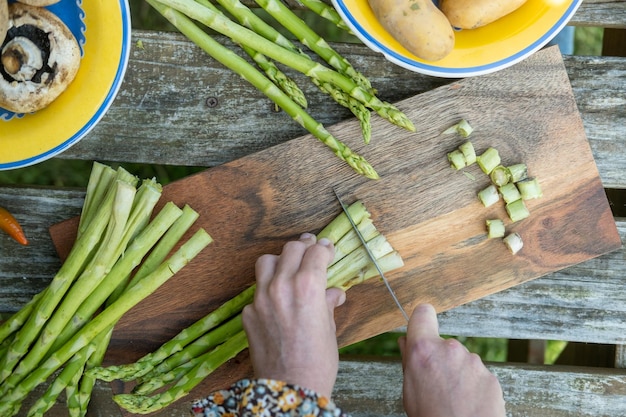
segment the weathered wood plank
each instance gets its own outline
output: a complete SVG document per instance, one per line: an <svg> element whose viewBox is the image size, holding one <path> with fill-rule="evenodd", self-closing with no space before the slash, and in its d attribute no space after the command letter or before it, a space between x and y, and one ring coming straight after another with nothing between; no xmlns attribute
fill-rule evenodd
<svg viewBox="0 0 626 417"><path fill-rule="evenodd" d="M626 393L626 374L621 371L614 371L565 367L524 366L501 364L491 364L488 368L497 375L503 388L508 416L622 416L626 414L626 403L623 398ZM341 361L334 401L357 417L364 417L385 415L390 416L403 416L401 400L401 364L394 362L379 362Z"/></svg>
<svg viewBox="0 0 626 417"><path fill-rule="evenodd" d="M625 248L540 278L533 281L447 311L441 315L441 332L452 335L483 336L510 338L551 339L603 343L626 343L626 294L623 290L626 265ZM83 191L38 188L0 187L0 200L7 203L29 230L34 230L32 244L27 247L18 246L4 234L0 234L0 301L0 312L10 312L15 311L48 283L58 268L59 261L47 231L49 226L79 214L83 196ZM626 242L626 219L617 219L617 224L622 242ZM36 207L31 212L24 212L23 207Z"/></svg>
<svg viewBox="0 0 626 417"><path fill-rule="evenodd" d="M181 35L172 33L138 31L134 33L134 41L142 40L142 49L134 47L128 72L119 95L105 117L85 139L62 154L59 158L76 159L96 159L178 165L215 166L300 136L306 132L282 112L276 112L272 102L238 76L222 67ZM626 188L626 159L616 150L626 148L626 82L626 58L571 57L567 55L564 59L584 124L585 130L601 173L601 179L606 187ZM337 49L367 75L378 89L381 99L393 102L427 91L452 81L416 74L391 64L382 57L362 45L336 44ZM293 74L309 98L309 113L327 126L352 117L350 113L323 95L307 80L298 74ZM217 105L207 106L207 99L217 99Z"/></svg>
<svg viewBox="0 0 626 417"><path fill-rule="evenodd" d="M623 370L554 366L550 367L503 364L489 364L488 368L498 377L503 389L507 412L509 417L543 417L547 416L564 417L568 416L619 417L626 415L626 374ZM402 405L402 369L399 361L361 360L344 359L340 363L338 376L333 397L336 403L354 417L376 417L380 416L397 417L405 416ZM109 386L98 383L88 415L96 417L100 416L115 417L119 415L111 398ZM189 415L189 405L193 398L185 398L159 412L153 417L181 417ZM50 417L63 417L67 415L61 404L53 412L49 413Z"/></svg>

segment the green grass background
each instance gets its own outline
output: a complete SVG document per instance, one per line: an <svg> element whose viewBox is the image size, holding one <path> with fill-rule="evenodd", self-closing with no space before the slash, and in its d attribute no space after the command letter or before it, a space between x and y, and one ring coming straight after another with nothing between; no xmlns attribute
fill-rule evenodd
<svg viewBox="0 0 626 417"><path fill-rule="evenodd" d="M63 187L86 187L92 161L74 161L55 158L33 166L9 171L0 171L0 185L22 184ZM379 355L395 357L399 356L397 340L401 333L386 333L342 349L340 353L350 355ZM142 178L156 177L163 185L203 169L196 167L152 165L148 164L124 164L125 168ZM507 357L507 339L473 338L457 338L471 351L477 353L486 361L505 361ZM133 28L138 29L175 30L143 0L130 0ZM574 50L575 55L601 55L603 28L577 27L575 31ZM309 13L301 13L302 17L324 37L330 41L359 42L353 36L347 35L333 26L319 26L317 17ZM546 355L546 363L553 363L567 343L558 341L548 341Z"/></svg>

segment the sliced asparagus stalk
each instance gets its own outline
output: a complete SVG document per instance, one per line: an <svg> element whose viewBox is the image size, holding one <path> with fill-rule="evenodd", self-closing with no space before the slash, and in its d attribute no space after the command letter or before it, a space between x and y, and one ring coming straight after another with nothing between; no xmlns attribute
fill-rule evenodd
<svg viewBox="0 0 626 417"><path fill-rule="evenodd" d="M511 182L517 183L519 181L523 180L527 178L527 168L526 164L525 164L519 163L521 164L516 164L509 166L508 167L509 173L511 177Z"/></svg>
<svg viewBox="0 0 626 417"><path fill-rule="evenodd" d="M456 149L451 152L447 154L448 160L450 163L451 167L457 170L459 170L465 167L466 167L466 159L463 153L458 149Z"/></svg>
<svg viewBox="0 0 626 417"><path fill-rule="evenodd" d="M544 195L543 194L541 188L536 178L528 178L517 182L517 186L520 192L522 200L526 200L540 198Z"/></svg>
<svg viewBox="0 0 626 417"><path fill-rule="evenodd" d="M479 190L478 197L479 199L486 208L498 202L500 198L498 191L494 184L492 184L480 191Z"/></svg>
<svg viewBox="0 0 626 417"><path fill-rule="evenodd" d="M315 120L266 77L244 59L220 44L196 25L182 13L155 0L147 1L186 36L214 58L232 70L236 72L270 98L297 122L332 150L334 154L347 163L357 172L369 178L377 179L378 175L372 166L362 157L356 154L344 144L329 133L324 126ZM256 39L259 38L269 43L272 49L277 48L282 52L289 52L252 32L242 27L240 29L245 31L242 38L247 39L246 33ZM237 24L205 8L203 10L211 17L227 24ZM317 75L316 66L320 64L306 65ZM250 45L254 50L259 50L258 45ZM241 39L237 39L238 42L245 44ZM233 34L225 34L230 37ZM296 54L292 55L302 58Z"/></svg>
<svg viewBox="0 0 626 417"><path fill-rule="evenodd" d="M510 251L513 255L517 254L522 248L523 246L523 242L521 237L518 233L514 232L506 236L503 240L505 244Z"/></svg>
<svg viewBox="0 0 626 417"><path fill-rule="evenodd" d="M501 187L507 184L511 181L511 176L509 170L505 166L499 165L492 169L490 176L491 181L497 186Z"/></svg>
<svg viewBox="0 0 626 417"><path fill-rule="evenodd" d="M515 183L511 182L498 188L499 192L506 203L510 203L520 199L521 195Z"/></svg>
<svg viewBox="0 0 626 417"><path fill-rule="evenodd" d="M505 233L505 227L504 222L500 219L486 219L486 225L488 233L488 239L495 238L499 238L504 237Z"/></svg>
<svg viewBox="0 0 626 417"><path fill-rule="evenodd" d="M467 120L463 119L459 121L459 122L448 128L442 134L449 134L456 133L465 138L469 137L473 131L472 127Z"/></svg>
<svg viewBox="0 0 626 417"><path fill-rule="evenodd" d="M531 214L521 198L517 200L506 204L505 208L512 222L517 222L526 218Z"/></svg>
<svg viewBox="0 0 626 417"><path fill-rule="evenodd" d="M493 169L499 165L500 165L501 161L498 151L494 147L489 147L484 153L477 157L477 162L482 171L486 174L490 174Z"/></svg>
<svg viewBox="0 0 626 417"><path fill-rule="evenodd" d="M459 145L459 149L462 153L465 158L465 162L466 166L469 166L473 164L477 161L477 158L475 150L473 144L469 141L467 141Z"/></svg>

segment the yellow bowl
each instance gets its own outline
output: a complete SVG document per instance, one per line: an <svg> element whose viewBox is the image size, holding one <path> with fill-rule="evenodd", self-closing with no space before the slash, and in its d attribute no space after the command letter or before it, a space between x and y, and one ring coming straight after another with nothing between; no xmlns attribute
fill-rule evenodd
<svg viewBox="0 0 626 417"><path fill-rule="evenodd" d="M488 25L476 29L455 31L455 45L453 51L446 57L436 62L426 61L415 56L402 47L380 24L375 17L367 0L332 0L336 9L343 19L361 41L375 51L382 53L388 60L407 69L428 75L451 78L459 78L480 75L496 71L510 66L524 59L545 45L563 29L581 4L583 0L529 0L517 10Z"/></svg>
<svg viewBox="0 0 626 417"><path fill-rule="evenodd" d="M90 0L84 1L62 0L48 8L65 22L79 42L82 50L81 64L74 80L62 94L45 109L29 114L16 114L0 108L0 169L4 170L28 166L50 158L62 152L83 138L101 119L112 103L121 85L128 63L130 48L131 28L130 13L127 0Z"/></svg>

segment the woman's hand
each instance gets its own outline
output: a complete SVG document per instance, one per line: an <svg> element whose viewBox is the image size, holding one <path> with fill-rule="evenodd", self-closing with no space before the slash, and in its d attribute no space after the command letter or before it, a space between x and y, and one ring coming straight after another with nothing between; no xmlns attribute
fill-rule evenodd
<svg viewBox="0 0 626 417"><path fill-rule="evenodd" d="M316 236L306 233L297 241L287 242L280 256L264 255L257 260L256 267L257 286L253 303L243 310L243 324L249 340L251 358L256 377L280 380L314 390L330 399L338 371L338 351L334 318L334 309L345 301L345 293L338 288L326 289L327 269L334 256L333 244L325 238L316 243Z"/></svg>
<svg viewBox="0 0 626 417"><path fill-rule="evenodd" d="M505 412L503 394L498 380L484 365L478 355L470 353L461 343L454 339L444 339L439 336L438 323L435 310L431 305L423 304L415 308L408 325L406 337L400 338L399 343L402 355L404 375L403 394L404 407L409 417L505 417Z"/></svg>

